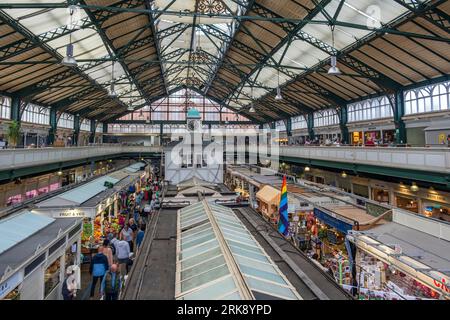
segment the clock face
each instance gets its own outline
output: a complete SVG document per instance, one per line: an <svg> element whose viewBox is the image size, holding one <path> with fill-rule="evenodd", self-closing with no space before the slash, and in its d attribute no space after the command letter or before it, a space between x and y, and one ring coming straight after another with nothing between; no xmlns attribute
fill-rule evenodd
<svg viewBox="0 0 450 320"><path fill-rule="evenodd" d="M198 122L195 120L190 120L187 125L189 131L196 131L194 130L198 129Z"/></svg>

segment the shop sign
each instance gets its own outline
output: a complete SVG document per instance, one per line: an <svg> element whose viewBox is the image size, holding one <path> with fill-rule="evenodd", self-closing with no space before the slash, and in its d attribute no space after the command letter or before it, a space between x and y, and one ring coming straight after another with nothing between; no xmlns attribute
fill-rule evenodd
<svg viewBox="0 0 450 320"><path fill-rule="evenodd" d="M4 282L0 284L0 300L4 298L10 291L14 289L23 281L23 277L21 272L18 272L12 276L7 280Z"/></svg>
<svg viewBox="0 0 450 320"><path fill-rule="evenodd" d="M446 201L445 197L438 194L429 194L431 193L427 194L427 199L430 200L441 202L446 202Z"/></svg>
<svg viewBox="0 0 450 320"><path fill-rule="evenodd" d="M55 218L68 218L85 217L85 212L78 209L69 209L71 210L67 210L60 212L56 213L52 216Z"/></svg>
<svg viewBox="0 0 450 320"><path fill-rule="evenodd" d="M439 288L443 291L450 293L450 287L447 285L446 280L445 278L442 278L441 282L436 281L438 280L433 279L434 285L438 288Z"/></svg>

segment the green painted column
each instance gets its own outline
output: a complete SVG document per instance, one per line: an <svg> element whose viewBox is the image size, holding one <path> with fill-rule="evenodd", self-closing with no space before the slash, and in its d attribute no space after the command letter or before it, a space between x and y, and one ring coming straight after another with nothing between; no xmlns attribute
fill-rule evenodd
<svg viewBox="0 0 450 320"><path fill-rule="evenodd" d="M159 133L160 141L160 146L162 146L163 142L163 125L164 124L160 123L160 135Z"/></svg>
<svg viewBox="0 0 450 320"><path fill-rule="evenodd" d="M50 127L47 142L48 145L53 145L53 144L55 141L55 139L57 131L57 112L56 108L52 107L50 110Z"/></svg>
<svg viewBox="0 0 450 320"><path fill-rule="evenodd" d="M338 109L339 115L339 122L341 133L341 143L345 144L349 144L349 131L347 126L348 120L348 111L347 106L343 106Z"/></svg>
<svg viewBox="0 0 450 320"><path fill-rule="evenodd" d="M270 128L274 130L276 129L276 122L270 122Z"/></svg>
<svg viewBox="0 0 450 320"><path fill-rule="evenodd" d="M108 125L107 123L103 123L103 127L102 130L103 128L102 133L103 131L102 139L102 143L106 143L106 135L105 135L108 131Z"/></svg>
<svg viewBox="0 0 450 320"><path fill-rule="evenodd" d="M72 142L73 145L78 146L79 135L80 131L80 117L78 114L74 116L74 132Z"/></svg>
<svg viewBox="0 0 450 320"><path fill-rule="evenodd" d="M395 93L394 116L394 121L396 130L395 135L395 140L397 144L406 144L407 142L406 127L404 122L402 118L404 116L405 112L404 95L404 90L400 90Z"/></svg>
<svg viewBox="0 0 450 320"><path fill-rule="evenodd" d="M13 96L11 100L11 120L14 120L18 122L21 122L21 118L20 107L21 101L20 97L16 96Z"/></svg>
<svg viewBox="0 0 450 320"><path fill-rule="evenodd" d="M311 113L308 113L306 118L308 131L309 138L310 140L314 140L315 136L314 129L314 115L311 111Z"/></svg>
<svg viewBox="0 0 450 320"><path fill-rule="evenodd" d="M288 137L292 136L292 119L290 118L286 119L284 121L286 128L286 133Z"/></svg>
<svg viewBox="0 0 450 320"><path fill-rule="evenodd" d="M90 122L90 128L89 143L94 143L95 141L96 124L96 121L93 119L91 119Z"/></svg>

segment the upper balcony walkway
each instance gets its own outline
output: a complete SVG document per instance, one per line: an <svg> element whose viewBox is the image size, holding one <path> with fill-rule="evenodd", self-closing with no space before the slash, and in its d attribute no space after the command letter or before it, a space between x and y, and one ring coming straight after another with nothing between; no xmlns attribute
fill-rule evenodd
<svg viewBox="0 0 450 320"><path fill-rule="evenodd" d="M370 147L336 146L280 146L280 156L283 158L298 158L312 160L334 161L340 163L370 165L401 169L411 169L421 171L429 171L443 173L450 173L450 148L412 147Z"/></svg>
<svg viewBox="0 0 450 320"><path fill-rule="evenodd" d="M284 161L304 165L335 169L349 172L374 174L441 184L450 188L450 148L414 147L364 147L342 146L280 146L279 153L280 161ZM67 165L75 165L92 160L98 160L127 155L138 155L158 154L162 150L160 146L135 146L116 144L104 144L99 145L80 147L21 149L8 149L0 150L0 179L6 179L24 174L33 174L25 168L40 167L40 171L58 169ZM13 177L10 172L14 172Z"/></svg>

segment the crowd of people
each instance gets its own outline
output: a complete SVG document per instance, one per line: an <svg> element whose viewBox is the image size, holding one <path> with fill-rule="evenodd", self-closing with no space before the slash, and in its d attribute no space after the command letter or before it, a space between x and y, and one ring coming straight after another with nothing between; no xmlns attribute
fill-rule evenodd
<svg viewBox="0 0 450 320"><path fill-rule="evenodd" d="M128 218L119 219L119 223L121 228L119 232L112 231L106 236L97 252L91 259L89 271L92 277L89 296L91 300L94 299L98 282L100 298L106 300L117 300L123 287L131 267L141 247L144 238L145 230L149 215L153 214L159 207L162 186L160 181L156 178L149 178L141 191L136 193L135 198L124 211L120 216ZM66 277L62 287L62 293L64 300L72 300L76 298L77 285L73 270L68 269L66 273Z"/></svg>

